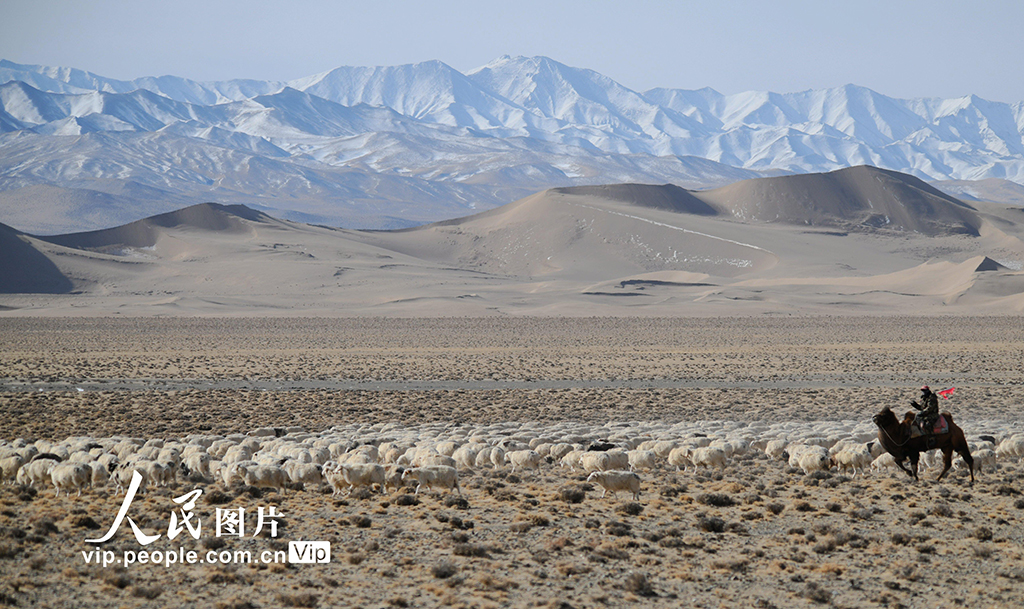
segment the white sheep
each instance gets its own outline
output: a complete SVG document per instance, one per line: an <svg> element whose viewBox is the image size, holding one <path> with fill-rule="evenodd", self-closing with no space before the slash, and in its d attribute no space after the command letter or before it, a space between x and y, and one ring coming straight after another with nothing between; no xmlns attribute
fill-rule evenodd
<svg viewBox="0 0 1024 609"><path fill-rule="evenodd" d="M690 454L693 448L689 446L677 446L670 451L667 457L667 461L670 466L675 466L679 470L685 471L688 468L693 465L690 459Z"/></svg>
<svg viewBox="0 0 1024 609"><path fill-rule="evenodd" d="M211 458L209 454L205 452L197 452L192 452L185 456L182 462L182 466L186 475L197 473L204 477L209 477L211 474L210 466Z"/></svg>
<svg viewBox="0 0 1024 609"><path fill-rule="evenodd" d="M853 476L855 477L859 468L863 476L873 461L870 450L866 444L847 444L832 456L832 462L844 473L850 468L853 472Z"/></svg>
<svg viewBox="0 0 1024 609"><path fill-rule="evenodd" d="M593 451L589 451L582 454L579 460L581 466L586 472L605 471L610 469L609 464L610 459L606 452Z"/></svg>
<svg viewBox="0 0 1024 609"><path fill-rule="evenodd" d="M704 435L694 435L685 438L683 442L695 448L708 446L714 439L708 437Z"/></svg>
<svg viewBox="0 0 1024 609"><path fill-rule="evenodd" d="M776 439L768 442L764 450L769 459L777 461L781 461L786 459L786 453L787 441L782 439Z"/></svg>
<svg viewBox="0 0 1024 609"><path fill-rule="evenodd" d="M582 457L587 452L580 450L571 450L571 451L562 456L560 460L560 464L563 468L568 467L571 472L575 472L576 468L582 468L582 465L580 461Z"/></svg>
<svg viewBox="0 0 1024 609"><path fill-rule="evenodd" d="M69 495L72 489L77 489L77 495L81 495L82 490L90 485L92 477L92 468L86 464L69 462L62 462L53 467L50 473L51 481L56 490L55 496L59 496L62 489Z"/></svg>
<svg viewBox="0 0 1024 609"><path fill-rule="evenodd" d="M720 438L718 438L711 441L707 446L721 449L725 454L727 459L732 457L735 452L735 446L730 441Z"/></svg>
<svg viewBox="0 0 1024 609"><path fill-rule="evenodd" d="M1019 462L1024 455L1024 436L1015 435L1000 442L995 450L996 455L998 459L1007 461L1012 460Z"/></svg>
<svg viewBox="0 0 1024 609"><path fill-rule="evenodd" d="M409 447L398 461L399 464L410 464L414 463L428 455L439 455L431 446L425 446L415 445Z"/></svg>
<svg viewBox="0 0 1024 609"><path fill-rule="evenodd" d="M23 446L14 452L19 455L23 458L26 463L31 462L33 458L41 452L37 446L33 445L29 445L27 446Z"/></svg>
<svg viewBox="0 0 1024 609"><path fill-rule="evenodd" d="M110 469L98 461L93 461L87 464L90 468L91 472L91 480L90 485L94 488L105 486L110 478Z"/></svg>
<svg viewBox="0 0 1024 609"><path fill-rule="evenodd" d="M485 446L476 453L474 463L476 467L493 467L491 460L492 447L488 446Z"/></svg>
<svg viewBox="0 0 1024 609"><path fill-rule="evenodd" d="M550 455L551 449L554 445L549 442L541 442L532 448L543 457L547 457Z"/></svg>
<svg viewBox="0 0 1024 609"><path fill-rule="evenodd" d="M159 452L156 461L166 464L171 463L176 470L180 465L182 460L180 451L176 448L170 447L164 447Z"/></svg>
<svg viewBox="0 0 1024 609"><path fill-rule="evenodd" d="M895 469L897 466L894 458L890 453L886 452L873 460L870 467L873 473L880 473L887 470Z"/></svg>
<svg viewBox="0 0 1024 609"><path fill-rule="evenodd" d="M355 453L364 455L371 463L379 463L381 460L381 452L378 447L372 444L364 444L347 451L347 454ZM323 456L318 450L313 458L317 459ZM329 450L327 454L331 454Z"/></svg>
<svg viewBox="0 0 1024 609"><path fill-rule="evenodd" d="M540 454L533 450L519 450L506 453L504 462L512 464L512 474L518 469L538 469L542 460Z"/></svg>
<svg viewBox="0 0 1024 609"><path fill-rule="evenodd" d="M389 487L396 490L404 485L402 474L404 473L405 467L398 465L390 465L385 468L385 472L384 481L382 485L382 489L385 493Z"/></svg>
<svg viewBox="0 0 1024 609"><path fill-rule="evenodd" d="M359 464L371 464L376 462L369 453L361 451L352 451L342 454L339 458L334 461L338 463Z"/></svg>
<svg viewBox="0 0 1024 609"><path fill-rule="evenodd" d="M141 447L140 445L128 440L122 440L116 444L111 448L111 452L122 462L127 460L132 455L138 452Z"/></svg>
<svg viewBox="0 0 1024 609"><path fill-rule="evenodd" d="M667 459L669 454L678 446L678 443L674 441L663 441L654 442L651 448L659 458Z"/></svg>
<svg viewBox="0 0 1024 609"><path fill-rule="evenodd" d="M319 465L322 465L331 459L332 455L326 447L315 447L308 451L312 458L312 462ZM367 455L374 463L380 459L375 446L370 445L358 448L366 450L358 450L358 452Z"/></svg>
<svg viewBox="0 0 1024 609"><path fill-rule="evenodd" d="M922 469L926 470L935 469L942 465L942 459L941 452L937 449L932 449L921 453L919 462Z"/></svg>
<svg viewBox="0 0 1024 609"><path fill-rule="evenodd" d="M458 483L458 474L456 468L445 466L429 466L406 469L401 476L403 481L410 478L417 480L418 483L416 487L415 494L417 494L422 487L433 488L442 488L455 489L461 496L461 490Z"/></svg>
<svg viewBox="0 0 1024 609"><path fill-rule="evenodd" d="M566 455L574 450L573 445L568 443L557 443L552 445L547 455L554 460L561 460Z"/></svg>
<svg viewBox="0 0 1024 609"><path fill-rule="evenodd" d="M225 439L221 439L213 442L207 449L208 454L219 460L223 460L223 458L231 447L236 446L238 443L232 440Z"/></svg>
<svg viewBox="0 0 1024 609"><path fill-rule="evenodd" d="M500 469L505 462L505 450L499 446L493 446L489 454L492 466L496 469Z"/></svg>
<svg viewBox="0 0 1024 609"><path fill-rule="evenodd" d="M128 462L118 465L110 476L114 480L116 493L126 492L131 483L133 472L138 471L141 477L138 493L144 493L150 481L149 474L149 469L145 467L138 467L139 464L134 462Z"/></svg>
<svg viewBox="0 0 1024 609"><path fill-rule="evenodd" d="M634 501L638 501L640 493L640 478L636 473L632 472L616 470L609 470L607 471L594 471L587 477L587 482L595 482L604 489L601 496L603 499L608 491L612 491L613 495L620 491L627 491L632 493Z"/></svg>
<svg viewBox="0 0 1024 609"><path fill-rule="evenodd" d="M888 454L886 450L879 441L872 441L867 443L873 459L876 459L884 454Z"/></svg>
<svg viewBox="0 0 1024 609"><path fill-rule="evenodd" d="M629 457L628 453L620 449L612 449L605 453L608 457L608 459L605 470L628 470L630 466Z"/></svg>
<svg viewBox="0 0 1024 609"><path fill-rule="evenodd" d="M227 463L221 461L220 473L224 485L229 487L236 483L244 483L243 475L246 468L259 465L255 461L249 460Z"/></svg>
<svg viewBox="0 0 1024 609"><path fill-rule="evenodd" d="M398 447L392 447L380 451L381 458L380 461L383 464L395 464L400 457L404 454L404 450Z"/></svg>
<svg viewBox="0 0 1024 609"><path fill-rule="evenodd" d="M207 453L207 447L199 444L190 443L183 448L181 452L181 457L183 461L189 456L193 454L200 453Z"/></svg>
<svg viewBox="0 0 1024 609"><path fill-rule="evenodd" d="M441 466L456 467L457 463L452 457L436 453L418 455L419 456L411 462L417 467L436 466Z"/></svg>
<svg viewBox="0 0 1024 609"><path fill-rule="evenodd" d="M229 447L221 458L222 462L227 463L231 463L252 460L254 453L250 446L238 445Z"/></svg>
<svg viewBox="0 0 1024 609"><path fill-rule="evenodd" d="M695 470L700 467L710 468L715 467L722 469L726 468L726 454L724 450L720 448L712 446L694 448L690 454L690 458Z"/></svg>
<svg viewBox="0 0 1024 609"><path fill-rule="evenodd" d="M43 485L50 481L50 473L54 467L59 463L55 460L43 458L25 464L19 469L16 475L16 480L17 484L22 485L35 486L36 484Z"/></svg>
<svg viewBox="0 0 1024 609"><path fill-rule="evenodd" d="M328 462L324 467L324 475L334 489L334 496L345 490L350 494L355 487L367 487L372 490L374 484L379 485L383 490L385 482L385 467L375 463L356 463L352 464Z"/></svg>
<svg viewBox="0 0 1024 609"><path fill-rule="evenodd" d="M176 467L170 463L160 463L155 461L143 460L134 461L135 469L141 472L150 483L160 486L165 486L176 480Z"/></svg>
<svg viewBox="0 0 1024 609"><path fill-rule="evenodd" d="M505 452L509 452L519 450L532 450L528 443L513 439L507 438L499 442L497 446L501 448Z"/></svg>
<svg viewBox="0 0 1024 609"><path fill-rule="evenodd" d="M728 440L729 445L732 447L732 452L731 457L736 457L746 455L751 448L752 440L746 438L734 437Z"/></svg>
<svg viewBox="0 0 1024 609"><path fill-rule="evenodd" d="M25 464L25 460L20 454L11 454L0 459L0 481L5 484L14 482L17 476L18 470Z"/></svg>
<svg viewBox="0 0 1024 609"><path fill-rule="evenodd" d="M788 445L786 452L788 455L788 463L790 467L799 467L799 457L805 452L812 449L811 445L800 443L795 443ZM825 452L826 458L828 457L827 450ZM815 450L822 447L813 447Z"/></svg>
<svg viewBox="0 0 1024 609"><path fill-rule="evenodd" d="M435 447L436 452L440 454L445 456L452 457L454 452L459 446L458 442L452 441L445 441L438 443Z"/></svg>
<svg viewBox="0 0 1024 609"><path fill-rule="evenodd" d="M53 441L40 439L27 446L30 450L34 446L40 456L39 458L43 458L42 455L54 455L59 458L59 462L66 461L73 451L69 450L68 442Z"/></svg>
<svg viewBox="0 0 1024 609"><path fill-rule="evenodd" d="M791 455L790 464L792 465L795 459L796 465L802 469L805 474L809 474L813 471L827 471L830 467L831 461L826 448L814 445L816 446L809 446L805 449L797 452L795 456Z"/></svg>
<svg viewBox="0 0 1024 609"><path fill-rule="evenodd" d="M473 468L476 462L477 454L477 450L471 445L464 445L456 449L451 456L459 467L467 469Z"/></svg>
<svg viewBox="0 0 1024 609"><path fill-rule="evenodd" d="M86 464L94 460L95 460L95 456L89 452L83 451L76 451L69 456L67 460L68 462L81 463Z"/></svg>
<svg viewBox="0 0 1024 609"><path fill-rule="evenodd" d="M303 484L304 488L309 487L316 487L323 481L322 466L316 463L304 463L288 460L283 467L292 483Z"/></svg>
<svg viewBox="0 0 1024 609"><path fill-rule="evenodd" d="M258 465L254 467L244 468L242 475L243 480L246 485L262 488L273 488L283 493L288 480L288 476L284 469L278 466L270 465Z"/></svg>
<svg viewBox="0 0 1024 609"><path fill-rule="evenodd" d="M636 449L628 452L629 468L630 471L635 471L639 469L645 469L652 470L657 468L657 454L652 450L644 450Z"/></svg>
<svg viewBox="0 0 1024 609"><path fill-rule="evenodd" d="M995 451L987 448L982 448L971 453L973 460L973 466L976 471L980 473L986 468L993 472L995 469L997 459ZM958 469L962 468L967 465L959 454L953 462L953 466Z"/></svg>
<svg viewBox="0 0 1024 609"><path fill-rule="evenodd" d="M107 468L108 472L112 472L121 463L115 454L109 453L103 453L97 457L96 461Z"/></svg>
<svg viewBox="0 0 1024 609"><path fill-rule="evenodd" d="M833 457L841 451L850 446L858 443L851 439L840 439L828 449L829 457Z"/></svg>

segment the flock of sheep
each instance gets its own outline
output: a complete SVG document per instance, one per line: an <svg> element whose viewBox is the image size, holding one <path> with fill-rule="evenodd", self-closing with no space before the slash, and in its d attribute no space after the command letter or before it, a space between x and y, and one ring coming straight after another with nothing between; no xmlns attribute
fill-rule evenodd
<svg viewBox="0 0 1024 609"><path fill-rule="evenodd" d="M416 483L416 494L423 488L447 489L461 494L458 472L482 468L509 468L514 472L559 466L573 473L580 470L589 474L588 480L613 493L627 491L638 501L641 487L638 470L726 468L731 459L756 451L806 473L834 468L854 476L896 467L876 441L874 425L853 422L779 423L702 422L698 423L612 423L601 425L568 422L552 425L510 423L471 427L446 424L430 424L414 427L391 423L368 426L340 426L315 435L298 428L261 428L248 433L225 436L193 435L174 440L121 437L103 438L71 437L61 441L0 441L0 474L4 483L54 487L57 495L113 483L119 492L127 487L135 471L141 475L142 487L175 484L180 477L193 482L217 480L227 486L243 484L285 492L289 488L317 489L325 481L339 494L361 487L387 489ZM970 445L977 470L991 469L998 460L1020 460L1024 455L1024 433L1002 433L1000 437L979 434ZM940 456L926 452L921 460L925 468L938 464Z"/></svg>

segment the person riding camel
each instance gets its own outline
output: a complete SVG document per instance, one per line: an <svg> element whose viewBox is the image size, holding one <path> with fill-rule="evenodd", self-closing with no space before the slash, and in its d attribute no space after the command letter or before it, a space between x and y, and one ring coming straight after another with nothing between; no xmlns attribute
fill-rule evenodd
<svg viewBox="0 0 1024 609"><path fill-rule="evenodd" d="M920 414L915 419L924 433L931 433L939 415L937 394L931 391L928 385L924 385L921 389L921 405L916 401L911 401L911 406L920 411Z"/></svg>

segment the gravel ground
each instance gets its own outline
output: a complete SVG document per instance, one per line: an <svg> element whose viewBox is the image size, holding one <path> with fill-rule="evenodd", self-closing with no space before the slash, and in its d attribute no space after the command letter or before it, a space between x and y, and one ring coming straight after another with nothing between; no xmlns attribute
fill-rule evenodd
<svg viewBox="0 0 1024 609"><path fill-rule="evenodd" d="M70 497L8 485L0 486L0 605L47 607L123 607L182 604L204 607L342 606L361 607L593 607L630 605L668 607L1007 607L1024 605L1024 464L1003 461L971 486L962 470L937 483L931 470L916 485L893 473L851 478L834 471L809 475L755 452L732 459L725 470L705 472L644 471L640 502L624 496L602 498L580 475L550 464L521 475L481 468L460 473L465 502L431 491L406 500L412 489L332 498L327 487L282 493L196 480L153 490L134 501L129 515L146 531L165 528L176 498L197 486L204 491L194 511L206 528L200 540L161 538L147 550L281 551L292 540L330 540L331 564L138 565L105 568L86 562L82 554L96 547L83 541L104 532L123 499L107 487ZM969 437L1020 431L1024 327L1018 318L898 318L289 320L285 319L0 319L1 439L56 439L74 435L174 438L193 433L226 434L262 427L301 426L314 433L336 425L448 424L457 430L504 421L531 423L538 432L561 423L744 421L813 423L868 420L880 407L910 402L921 382L958 388L948 406ZM248 514L273 504L284 516L279 538L216 539L210 532L216 507L245 508ZM141 549L126 525L104 548L117 555ZM493 383L563 381L558 387L493 388ZM462 384L441 390L401 384L450 380ZM359 389L295 384L344 381L368 384ZM688 382L688 386L635 387L633 381ZM134 390L99 386L141 380Z"/></svg>

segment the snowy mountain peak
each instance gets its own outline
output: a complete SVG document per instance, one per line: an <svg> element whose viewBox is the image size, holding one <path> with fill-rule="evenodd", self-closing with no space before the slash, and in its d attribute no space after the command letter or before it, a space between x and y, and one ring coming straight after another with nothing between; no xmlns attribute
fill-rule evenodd
<svg viewBox="0 0 1024 609"><path fill-rule="evenodd" d="M286 82L246 80L202 82L171 76L119 80L72 68L57 68L0 61L0 190L35 184L82 184L81 180L135 178L157 189L173 184L225 184L210 168L292 163L263 188L325 192L349 201L372 186L368 180L338 196L330 179L309 172L357 171L415 180L395 190L443 201L452 185L480 185L477 197L493 202L515 190L598 183L650 182L708 186L758 174L821 172L867 164L930 179L965 180L1000 178L1024 182L1024 102L1006 104L969 95L953 99L896 99L856 84L792 93L753 91L727 95L709 88L634 91L593 70L565 65L549 57L502 56L465 74L438 60L394 66L345 66ZM70 146L55 143L57 137L75 137L80 150L73 159ZM183 149L204 161L182 170ZM118 161L95 161L105 155Z"/></svg>

